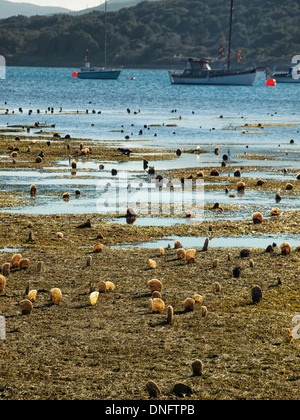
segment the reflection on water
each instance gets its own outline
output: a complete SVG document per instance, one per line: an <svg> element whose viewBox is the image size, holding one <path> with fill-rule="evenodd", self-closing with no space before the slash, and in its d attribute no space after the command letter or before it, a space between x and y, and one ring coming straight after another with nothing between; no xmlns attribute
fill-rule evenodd
<svg viewBox="0 0 300 420"><path fill-rule="evenodd" d="M299 208L298 195L281 193L283 200L277 204L275 200L275 192L270 192L259 190L246 190L242 193L235 190L225 193L226 179L221 190L208 190L204 188L208 184L201 179L187 180L182 184L180 180L172 180L171 184L167 179L163 179L160 184L144 172L134 172L118 171L118 176L113 176L109 173L104 174L100 171L84 172L81 177L79 170L75 176L66 171L55 173L51 171L13 170L0 171L0 179L2 183L2 190L18 195L20 191L28 192L18 207L2 210L29 214L77 214L97 213L105 215L115 214L124 215L128 207L133 207L138 215L137 224L161 223L174 224L178 223L176 217L171 223L165 216L185 216L189 211L192 217L203 219L229 219L250 218L254 210L259 207L261 212L268 214L275 205L281 210L295 210ZM295 179L295 174L288 174L260 170L241 173L244 178L256 178L280 180L288 180ZM36 184L37 192L35 198L30 198L29 189L32 184ZM223 211L212 209L214 203L219 203L224 207ZM67 191L70 195L69 200L63 200L62 196Z"/></svg>
<svg viewBox="0 0 300 420"><path fill-rule="evenodd" d="M27 248L11 248L5 247L0 249L0 253L11 253L16 254L14 253L19 253L25 250Z"/></svg>
<svg viewBox="0 0 300 420"><path fill-rule="evenodd" d="M252 237L248 236L240 237L217 237L209 238L209 246L214 248L218 247L225 248L234 247L241 248L239 247L260 248L265 249L270 245L274 245L274 250L284 242L288 242L293 249L300 244L300 236L286 235L268 235L266 236L262 236ZM190 237L170 236L172 237L164 238L159 240L118 246L123 248L132 247L141 248L158 249L159 247L168 248L170 245L172 249L176 240L180 241L183 248L193 248L202 249L202 248L207 237Z"/></svg>

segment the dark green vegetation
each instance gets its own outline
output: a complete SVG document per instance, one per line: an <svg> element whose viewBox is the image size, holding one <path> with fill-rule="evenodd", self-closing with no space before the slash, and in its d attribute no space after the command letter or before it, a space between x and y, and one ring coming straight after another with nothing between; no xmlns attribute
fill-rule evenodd
<svg viewBox="0 0 300 420"><path fill-rule="evenodd" d="M182 63L174 56L205 56L216 57L219 45L227 45L230 1L210 0L209 2L202 0L164 0L155 2L142 2L134 7L122 9L108 14L108 64L126 67L137 66L151 67L176 66L182 67ZM0 21L0 53L5 56L8 65L77 66L83 62L86 49L90 50L90 59L95 64L104 64L104 12L92 12L81 16L55 15L50 17L36 16L30 18L19 16ZM299 53L300 28L299 21L299 3L292 0L282 2L278 0L254 1L238 0L235 5L233 32L233 58L238 48L242 50L243 62L259 65L272 64L280 61L289 64L293 56Z"/></svg>

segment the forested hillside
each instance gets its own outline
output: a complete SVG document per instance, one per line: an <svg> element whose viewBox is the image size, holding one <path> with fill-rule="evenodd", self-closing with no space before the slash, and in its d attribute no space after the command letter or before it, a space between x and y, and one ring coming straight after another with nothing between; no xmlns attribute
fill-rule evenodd
<svg viewBox="0 0 300 420"><path fill-rule="evenodd" d="M137 66L150 67L175 67L182 64L174 56L198 56L216 57L219 46L227 44L229 21L230 0L163 0L152 2L144 1L133 7L122 9L116 12L109 12L107 18L108 22L107 31L108 36L107 55L109 65L129 67ZM93 64L102 64L104 56L104 12L92 12L87 14L76 16L63 14L48 17L36 16L28 18L21 16L0 20L0 54L6 57L7 65L78 66L82 64L87 48L90 53L90 59ZM264 0L235 0L232 50L242 50L243 63L250 63L258 65L271 64L278 62L290 62L292 57L300 53L300 8L298 0Z"/></svg>

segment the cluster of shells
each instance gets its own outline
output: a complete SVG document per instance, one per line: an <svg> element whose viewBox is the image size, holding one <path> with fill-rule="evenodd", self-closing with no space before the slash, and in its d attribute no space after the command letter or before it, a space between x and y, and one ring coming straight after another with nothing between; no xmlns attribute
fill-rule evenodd
<svg viewBox="0 0 300 420"><path fill-rule="evenodd" d="M11 261L3 263L1 267L0 282L0 294L4 294L7 283L7 279L11 272L11 270L23 270L29 268L29 258L23 258L20 253L16 253L12 257ZM114 291L115 287L114 283L110 281L101 281L96 285L90 285L89 302L92 306L96 305L100 294L103 293L105 294L109 292ZM24 315L28 315L32 312L34 303L36 302L38 291L35 289L30 290L30 286L31 282L29 281L26 286L24 298L19 303L21 313ZM61 289L54 287L49 291L51 304L59 305L62 300L62 293ZM103 244L99 243L93 247L93 253L100 253L103 249ZM37 263L36 272L41 273L43 269L43 262L41 261ZM92 264L92 257L88 256L85 266L90 267ZM99 232L98 237L104 237ZM60 237L59 232L56 237Z"/></svg>
<svg viewBox="0 0 300 420"><path fill-rule="evenodd" d="M91 288L89 295L89 301L92 306L96 306L98 302L99 296L101 294L105 294L111 292L115 290L115 285L113 282L109 281L101 281L96 285L92 285Z"/></svg>
<svg viewBox="0 0 300 420"><path fill-rule="evenodd" d="M155 278L148 281L148 287L152 295L149 302L149 308L152 313L162 314L166 310L166 305L162 297L163 283L158 279ZM202 305L203 297L199 294L194 294L193 297L187 297L183 303L183 310L186 312L193 311L196 307L200 308L203 317L207 317L207 307ZM196 249L191 249L185 250L182 246L180 240L175 240L174 247L176 251L177 259L182 260L186 260L188 263L196 261ZM251 299L254 304L258 304L262 300L263 294L261 286L257 285L254 285L251 290ZM249 267L253 268L255 264L253 259L251 258L251 248L242 248L240 252L240 258L249 258ZM292 251L292 246L287 242L283 242L280 246L280 253L283 255L289 255ZM242 269L240 265L235 265L232 270L233 278L239 278L242 273ZM173 308L170 304L167 308L167 322L172 323L174 312ZM221 292L222 288L221 284L219 282L215 282L213 286L216 292ZM151 259L149 261L149 268L157 268L157 262ZM261 213L256 213L254 219L260 223L263 219ZM219 266L219 260L215 259L212 263L212 267L215 268ZM161 256L165 255L165 249L160 246L159 251ZM233 257L231 253L228 253L228 261L233 261ZM206 240L203 249L207 251L208 243ZM300 252L300 246L295 249ZM271 252L268 247L265 252ZM271 246L273 251L273 246Z"/></svg>
<svg viewBox="0 0 300 420"><path fill-rule="evenodd" d="M157 313L162 314L165 309L165 304L162 298L162 290L163 286L161 281L157 279L152 279L148 281L148 286L152 294L149 304L150 311L153 313ZM188 264L196 262L196 249L191 249L185 250L182 246L180 241L176 240L174 246L177 251L177 258L186 260ZM184 311L192 311L194 307L197 300L200 304L202 301L202 297L199 295L195 295L195 298L187 298L184 304ZM167 308L167 322L172 323L174 311L173 308L170 304ZM149 258L149 268L153 269L157 268L157 264L155 260ZM165 251L163 247L160 247L159 250L161 256L165 255ZM202 316L206 316L206 313Z"/></svg>
<svg viewBox="0 0 300 420"><path fill-rule="evenodd" d="M7 280L12 270L23 270L29 268L29 258L23 258L20 253L17 253L12 256L11 262L6 262L1 266L0 285L0 293L4 293L7 284ZM36 302L38 290L34 289L30 289L30 281L26 284L25 296L19 303L20 310L22 315L28 315L32 313L34 303ZM62 299L62 291L58 288L52 288L50 291L50 301L54 304L58 305ZM39 261L36 268L37 273L41 273L43 266L43 262Z"/></svg>
<svg viewBox="0 0 300 420"><path fill-rule="evenodd" d="M162 297L163 283L158 279L152 279L148 281L147 285L149 289L152 294L149 300L149 308L151 313L156 314L162 314L165 310L166 306L164 301ZM202 316L205 317L207 316L207 306L202 306L203 298L200 294L194 294L192 298L186 298L183 304L183 311L188 312L193 311L197 305L201 310ZM167 323L172 323L174 314L174 310L172 304L167 307Z"/></svg>

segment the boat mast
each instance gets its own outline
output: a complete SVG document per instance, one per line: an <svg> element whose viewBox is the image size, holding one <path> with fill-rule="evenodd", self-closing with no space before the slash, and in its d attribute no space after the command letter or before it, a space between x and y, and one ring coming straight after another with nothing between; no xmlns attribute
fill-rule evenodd
<svg viewBox="0 0 300 420"><path fill-rule="evenodd" d="M227 66L227 70L231 69L230 68L231 56L231 50L232 34L232 30L233 12L233 8L234 10L233 4L233 0L231 0L230 20L229 30L229 34L228 51Z"/></svg>
<svg viewBox="0 0 300 420"><path fill-rule="evenodd" d="M104 45L104 68L106 68L107 56L107 24L107 0L105 0L105 28Z"/></svg>

